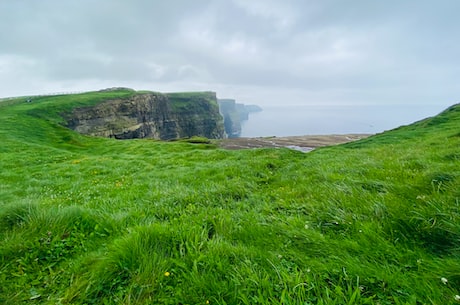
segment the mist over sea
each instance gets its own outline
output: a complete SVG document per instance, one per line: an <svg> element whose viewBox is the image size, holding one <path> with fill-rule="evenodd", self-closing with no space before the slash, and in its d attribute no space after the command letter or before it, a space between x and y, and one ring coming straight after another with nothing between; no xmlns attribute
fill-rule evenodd
<svg viewBox="0 0 460 305"><path fill-rule="evenodd" d="M306 135L342 134L351 133L377 133L392 129L403 125L407 125L419 120L436 115L447 108L440 105L327 105L298 105L294 106L262 106L263 112L251 113L248 121L243 122L241 137L291 136Z"/></svg>

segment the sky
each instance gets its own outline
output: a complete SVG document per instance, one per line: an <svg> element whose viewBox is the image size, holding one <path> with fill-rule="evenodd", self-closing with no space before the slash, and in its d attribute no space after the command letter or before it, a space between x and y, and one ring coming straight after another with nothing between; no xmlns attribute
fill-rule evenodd
<svg viewBox="0 0 460 305"><path fill-rule="evenodd" d="M356 104L361 105L385 104L390 105L439 105L445 107L460 102L460 17L460 0L387 0L383 1L361 0L170 0L0 0L0 97L67 92L89 91L112 87L123 87L164 92L187 91L216 91L219 98L234 98L241 102L262 105Z"/></svg>

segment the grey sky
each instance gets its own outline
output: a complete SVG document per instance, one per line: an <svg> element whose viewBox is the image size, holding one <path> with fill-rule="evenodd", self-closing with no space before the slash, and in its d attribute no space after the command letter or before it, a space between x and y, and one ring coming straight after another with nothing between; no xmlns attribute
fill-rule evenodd
<svg viewBox="0 0 460 305"><path fill-rule="evenodd" d="M246 103L269 104L347 103L368 104L438 104L448 106L460 100L460 17L460 0L415 1L329 0L170 0L166 1L150 0L0 0L0 97L70 91L98 90L107 87L121 86L158 91L212 90L217 92L219 97L232 97Z"/></svg>

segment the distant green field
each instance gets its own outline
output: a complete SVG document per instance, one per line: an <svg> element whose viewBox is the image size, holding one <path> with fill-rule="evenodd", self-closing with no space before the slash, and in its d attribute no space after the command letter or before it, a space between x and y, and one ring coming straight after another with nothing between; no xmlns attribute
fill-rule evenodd
<svg viewBox="0 0 460 305"><path fill-rule="evenodd" d="M353 143L319 149L307 154L287 149L222 150L202 139L196 143L143 140L118 140L82 136L60 125L60 114L76 107L91 105L106 99L127 97L137 93L127 90L56 96L24 98L0 101L0 304L415 304L457 304L456 296L460 294L460 105L456 105L437 116Z"/></svg>

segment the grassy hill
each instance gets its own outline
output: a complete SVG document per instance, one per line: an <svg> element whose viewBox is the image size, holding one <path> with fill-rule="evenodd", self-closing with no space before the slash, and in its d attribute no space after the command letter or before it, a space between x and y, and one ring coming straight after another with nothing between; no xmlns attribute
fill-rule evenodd
<svg viewBox="0 0 460 305"><path fill-rule="evenodd" d="M211 144L169 143L146 140L119 141L110 139L85 137L62 127L59 114L74 107L98 102L107 98L129 96L136 93L127 89L71 95L34 97L29 104L24 97L0 102L0 304L455 304L460 286L460 105L453 106L437 116L353 143L319 149L307 154L287 149L269 149L225 151Z"/></svg>

